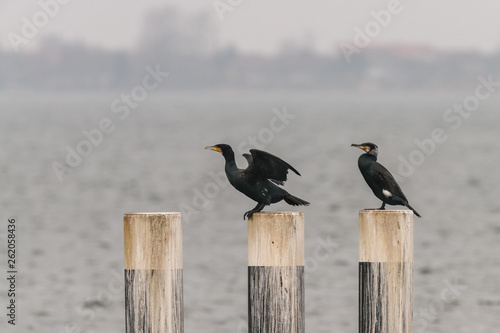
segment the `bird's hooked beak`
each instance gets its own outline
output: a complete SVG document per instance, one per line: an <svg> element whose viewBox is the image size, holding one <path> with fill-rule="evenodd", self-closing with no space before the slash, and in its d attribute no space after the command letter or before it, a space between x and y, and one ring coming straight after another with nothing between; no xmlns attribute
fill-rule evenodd
<svg viewBox="0 0 500 333"><path fill-rule="evenodd" d="M370 153L371 148L368 146L360 144L351 144L352 147L356 147L363 150L368 153L369 151Z"/></svg>
<svg viewBox="0 0 500 333"><path fill-rule="evenodd" d="M204 148L207 149L212 150L218 152L222 154L222 150L217 146L208 146Z"/></svg>

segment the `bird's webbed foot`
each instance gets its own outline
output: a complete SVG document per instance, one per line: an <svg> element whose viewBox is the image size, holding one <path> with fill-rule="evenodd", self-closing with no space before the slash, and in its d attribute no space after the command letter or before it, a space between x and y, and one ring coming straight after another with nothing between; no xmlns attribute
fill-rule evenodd
<svg viewBox="0 0 500 333"><path fill-rule="evenodd" d="M257 212L260 212L265 206L266 205L262 203L258 203L255 208L251 210L246 212L244 215L244 221L246 217L248 220L250 220L253 214Z"/></svg>
<svg viewBox="0 0 500 333"><path fill-rule="evenodd" d="M385 204L384 202L380 208L367 208L364 210L385 210Z"/></svg>
<svg viewBox="0 0 500 333"><path fill-rule="evenodd" d="M244 215L244 221L247 217L249 220L252 216L254 212L253 210L249 210L251 211L247 211Z"/></svg>
<svg viewBox="0 0 500 333"><path fill-rule="evenodd" d="M249 211L247 211L244 215L244 221L246 217L249 221L250 220L254 213L261 211L261 209L259 210L253 209Z"/></svg>

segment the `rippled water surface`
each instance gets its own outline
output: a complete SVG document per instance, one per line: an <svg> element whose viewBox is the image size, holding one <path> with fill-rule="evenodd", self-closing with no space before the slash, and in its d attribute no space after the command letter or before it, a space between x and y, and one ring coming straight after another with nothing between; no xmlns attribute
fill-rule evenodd
<svg viewBox="0 0 500 333"><path fill-rule="evenodd" d="M286 187L291 193L312 203L311 207L300 207L306 217L306 326L308 332L357 332L358 300L358 210L381 205L364 183L356 164L361 151L349 145L373 140L379 147L379 161L400 178L402 189L423 218L415 221L415 332L495 332L500 324L500 175L499 171L500 101L495 98L484 102L467 118L442 118L450 106L463 101L467 94L397 94L267 93L212 92L159 94L149 97L126 115L112 112L111 103L121 94L0 95L1 179L0 204L2 208L1 243L5 244L7 219L15 216L18 228L18 321L15 332L124 332L123 259L123 213L143 211L184 211L184 283L186 332L245 332L247 309L247 236L242 214L256 204L217 178L224 165L221 155L202 149L207 145L227 143L245 150L256 146L280 156L301 172L302 177L290 175ZM65 164L69 148L86 152L81 161L73 156L76 167L65 169L60 181L54 171L54 162ZM0 304L7 306L6 280L0 280ZM82 144L86 138L82 131L93 133L97 146ZM100 136L91 131L103 123L112 132ZM284 202L266 210L291 210ZM437 128L441 142L429 141ZM5 314L1 316L0 329L6 332ZM237 162L245 167L246 161L238 153ZM6 259L5 246L1 246L0 255Z"/></svg>

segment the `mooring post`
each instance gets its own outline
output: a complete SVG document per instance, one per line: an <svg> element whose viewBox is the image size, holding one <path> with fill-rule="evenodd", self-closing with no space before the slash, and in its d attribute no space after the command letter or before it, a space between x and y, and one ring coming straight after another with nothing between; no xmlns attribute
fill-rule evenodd
<svg viewBox="0 0 500 333"><path fill-rule="evenodd" d="M261 212L254 214L248 222L248 269L249 333L305 333L304 246L304 213L292 212L275 213Z"/></svg>
<svg viewBox="0 0 500 333"><path fill-rule="evenodd" d="M183 266L182 243L182 225L180 213L133 213L124 215L125 284L126 333L145 333L149 332L162 333L182 333L184 329L183 308Z"/></svg>
<svg viewBox="0 0 500 333"><path fill-rule="evenodd" d="M359 249L360 253L359 266L359 333L411 333L413 318L413 260L414 256L413 243L413 212L408 210L362 210L359 214Z"/></svg>

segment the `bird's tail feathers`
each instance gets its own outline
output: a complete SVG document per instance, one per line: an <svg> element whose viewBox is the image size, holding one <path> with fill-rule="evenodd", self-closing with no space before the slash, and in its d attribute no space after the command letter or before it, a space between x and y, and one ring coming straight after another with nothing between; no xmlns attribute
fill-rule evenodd
<svg viewBox="0 0 500 333"><path fill-rule="evenodd" d="M421 215L407 203L406 202L405 206L414 212L414 213L417 217L421 218Z"/></svg>
<svg viewBox="0 0 500 333"><path fill-rule="evenodd" d="M300 206L298 205L308 206L310 203L306 201L294 196L290 194L288 194L284 199L286 203L287 203L293 206Z"/></svg>

